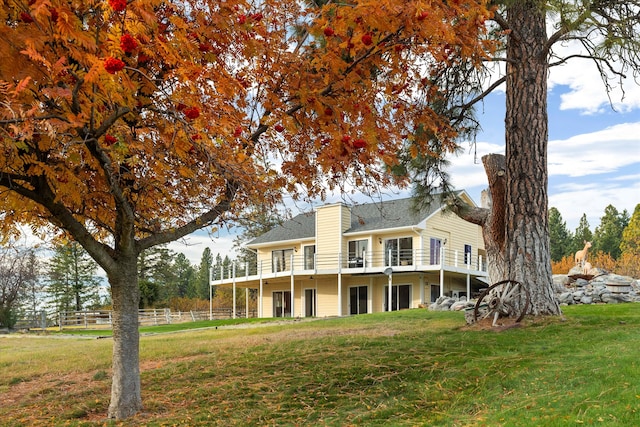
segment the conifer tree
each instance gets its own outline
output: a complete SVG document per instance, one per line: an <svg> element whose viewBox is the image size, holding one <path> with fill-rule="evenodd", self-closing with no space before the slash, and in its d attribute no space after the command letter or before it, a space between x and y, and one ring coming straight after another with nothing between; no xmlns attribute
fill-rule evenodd
<svg viewBox="0 0 640 427"><path fill-rule="evenodd" d="M101 281L98 275L98 265L78 243L72 241L54 247L54 253L49 263L48 283L47 290L50 305L57 311L79 311L96 307L100 302L99 287Z"/></svg>
<svg viewBox="0 0 640 427"><path fill-rule="evenodd" d="M600 225L595 230L593 238L593 242L594 252L602 252L609 255L614 259L618 259L621 252L620 246L622 241L622 235L624 230L629 222L629 216L626 210L621 213L612 205L608 205L605 209L604 214L601 218Z"/></svg>
<svg viewBox="0 0 640 427"><path fill-rule="evenodd" d="M572 253L571 248L572 236L566 226L566 222L564 222L558 208L552 207L549 210L549 231L550 241L551 259L556 262L561 260L564 257Z"/></svg>
<svg viewBox="0 0 640 427"><path fill-rule="evenodd" d="M586 214L583 213L575 232L573 236L572 247L571 253L575 254L578 251L583 249L585 242L592 242L593 238L593 233L591 232L589 223L587 219Z"/></svg>
<svg viewBox="0 0 640 427"><path fill-rule="evenodd" d="M640 204L637 204L627 226L624 230L622 236L622 240L620 244L620 249L623 254L630 254L638 257L638 264L640 264Z"/></svg>

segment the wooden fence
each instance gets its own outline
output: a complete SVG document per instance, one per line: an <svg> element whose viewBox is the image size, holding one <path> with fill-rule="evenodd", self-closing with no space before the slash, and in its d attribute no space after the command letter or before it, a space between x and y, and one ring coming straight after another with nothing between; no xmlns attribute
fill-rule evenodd
<svg viewBox="0 0 640 427"><path fill-rule="evenodd" d="M24 314L17 322L15 329L45 329L49 327L56 327L60 330L69 329L112 329L112 310L88 310L86 311L73 311L53 313L40 312L29 314ZM172 311L166 307L159 309L149 309L139 310L138 318L139 326L152 326L196 321L209 320L210 316L209 310L195 311ZM221 308L212 310L213 320L228 319L233 318L233 310L229 308ZM246 313L242 311L236 311L236 318L246 317ZM254 310L250 310L249 317L256 317L258 313Z"/></svg>

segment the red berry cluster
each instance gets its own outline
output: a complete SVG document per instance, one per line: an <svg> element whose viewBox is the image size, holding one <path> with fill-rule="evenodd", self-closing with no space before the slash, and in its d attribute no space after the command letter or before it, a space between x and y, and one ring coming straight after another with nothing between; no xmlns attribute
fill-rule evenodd
<svg viewBox="0 0 640 427"><path fill-rule="evenodd" d="M125 67L125 63L119 59L111 57L108 57L104 62L104 67L107 72L111 74L115 74L116 72L120 71Z"/></svg>
<svg viewBox="0 0 640 427"><path fill-rule="evenodd" d="M117 12L120 12L125 10L127 5L127 1L125 0L108 0L108 2L112 9Z"/></svg>
<svg viewBox="0 0 640 427"><path fill-rule="evenodd" d="M21 20L26 23L30 23L34 22L34 20L32 16L28 13L23 11L19 15Z"/></svg>
<svg viewBox="0 0 640 427"><path fill-rule="evenodd" d="M194 106L195 107L189 107L184 109L183 114L184 112L185 117L192 120L198 118L200 114L200 112L199 108Z"/></svg>
<svg viewBox="0 0 640 427"><path fill-rule="evenodd" d="M117 138L110 134L106 134L105 137L105 143L110 146L116 143L117 142Z"/></svg>
<svg viewBox="0 0 640 427"><path fill-rule="evenodd" d="M127 53L130 53L135 50L138 46L138 41L133 37L129 34L124 34L120 39L120 46L123 51Z"/></svg>

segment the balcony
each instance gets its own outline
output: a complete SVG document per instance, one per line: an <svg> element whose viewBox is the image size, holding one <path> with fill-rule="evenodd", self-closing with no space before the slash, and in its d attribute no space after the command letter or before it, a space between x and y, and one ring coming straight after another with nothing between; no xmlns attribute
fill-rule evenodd
<svg viewBox="0 0 640 427"><path fill-rule="evenodd" d="M486 275L486 261L481 254L466 253L462 251L442 249L438 252L434 253L428 250L402 250L383 252L363 252L359 255L353 254L316 254L311 258L294 252L282 262L274 263L270 260L263 260L253 264L245 264L233 263L226 268L212 272L212 284L216 285L230 283L234 281L250 281L295 275L346 274L383 274L388 267L393 268L394 273L409 272L445 271L480 276Z"/></svg>

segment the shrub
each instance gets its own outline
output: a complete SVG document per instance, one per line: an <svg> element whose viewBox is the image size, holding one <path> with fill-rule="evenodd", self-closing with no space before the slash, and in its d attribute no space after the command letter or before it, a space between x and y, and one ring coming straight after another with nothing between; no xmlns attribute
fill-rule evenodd
<svg viewBox="0 0 640 427"><path fill-rule="evenodd" d="M11 329L16 325L17 321L17 315L14 310L9 307L0 307L0 327Z"/></svg>

